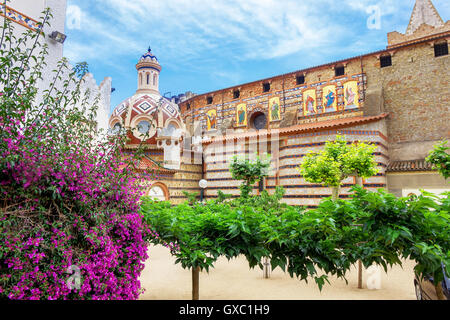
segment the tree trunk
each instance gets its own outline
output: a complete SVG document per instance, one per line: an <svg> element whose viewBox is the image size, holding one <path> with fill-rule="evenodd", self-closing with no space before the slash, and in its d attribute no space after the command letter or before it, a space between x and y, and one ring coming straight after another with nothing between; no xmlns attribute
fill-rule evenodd
<svg viewBox="0 0 450 320"><path fill-rule="evenodd" d="M339 191L340 187L338 186L333 186L332 189L332 199L333 201L337 201L339 198Z"/></svg>
<svg viewBox="0 0 450 320"><path fill-rule="evenodd" d="M356 176L355 179L356 185L363 187L363 185L362 178L358 176Z"/></svg>
<svg viewBox="0 0 450 320"><path fill-rule="evenodd" d="M446 300L446 299L443 292L442 283L438 283L440 284L435 285L436 295L437 293L438 300Z"/></svg>
<svg viewBox="0 0 450 320"><path fill-rule="evenodd" d="M270 273L269 269L270 265L269 260L266 256L266 258L264 258L263 266L264 266L263 274L265 279L271 278L270 277Z"/></svg>
<svg viewBox="0 0 450 320"><path fill-rule="evenodd" d="M199 276L200 268L198 267L194 268L192 268L192 300L199 300Z"/></svg>
<svg viewBox="0 0 450 320"><path fill-rule="evenodd" d="M358 262L358 288L361 289L363 288L362 281L362 271L363 273L362 267L362 263L360 259ZM363 187L363 185L362 178L358 176L355 176L355 181L356 185Z"/></svg>
<svg viewBox="0 0 450 320"><path fill-rule="evenodd" d="M362 279L362 263L360 259L358 262L358 288L361 289L363 288Z"/></svg>

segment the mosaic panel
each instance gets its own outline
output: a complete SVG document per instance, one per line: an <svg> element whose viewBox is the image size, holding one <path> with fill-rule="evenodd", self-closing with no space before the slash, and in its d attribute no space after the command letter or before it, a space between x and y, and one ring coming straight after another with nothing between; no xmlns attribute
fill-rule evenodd
<svg viewBox="0 0 450 320"><path fill-rule="evenodd" d="M0 4L0 15L5 17L29 29L39 32L41 31L41 24L35 20L13 9L8 6L6 6L6 16L5 13L5 8L4 4Z"/></svg>

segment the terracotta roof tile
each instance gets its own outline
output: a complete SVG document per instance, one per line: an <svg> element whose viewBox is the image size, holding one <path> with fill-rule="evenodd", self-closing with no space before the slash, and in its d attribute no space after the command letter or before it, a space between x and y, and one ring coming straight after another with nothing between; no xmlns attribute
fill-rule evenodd
<svg viewBox="0 0 450 320"><path fill-rule="evenodd" d="M137 170L154 170L155 172L162 173L169 173L173 174L176 173L176 170L168 169L163 167L154 161L145 156L138 162L137 166Z"/></svg>
<svg viewBox="0 0 450 320"><path fill-rule="evenodd" d="M427 162L423 159L418 159L420 160L397 161L391 161L388 166L387 168L387 172L401 172L422 171L433 171L432 166L431 164Z"/></svg>

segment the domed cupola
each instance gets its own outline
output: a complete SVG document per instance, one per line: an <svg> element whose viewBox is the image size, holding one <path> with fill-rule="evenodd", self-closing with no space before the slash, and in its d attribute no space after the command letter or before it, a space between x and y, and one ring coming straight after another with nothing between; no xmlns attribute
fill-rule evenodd
<svg viewBox="0 0 450 320"><path fill-rule="evenodd" d="M159 64L158 60L155 55L151 52L151 48L149 46L148 52L143 55L140 59L136 66L138 73L138 89L136 93L148 93L159 94L159 75L162 69L161 65Z"/></svg>

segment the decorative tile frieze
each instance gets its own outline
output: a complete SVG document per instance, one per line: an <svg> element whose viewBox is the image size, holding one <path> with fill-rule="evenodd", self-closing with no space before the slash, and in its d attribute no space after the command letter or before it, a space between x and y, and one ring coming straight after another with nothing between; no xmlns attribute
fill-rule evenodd
<svg viewBox="0 0 450 320"><path fill-rule="evenodd" d="M42 24L35 20L27 16L8 6L6 6L6 15L5 12L5 8L4 4L0 4L0 15L29 29L35 31L40 32L42 27Z"/></svg>

